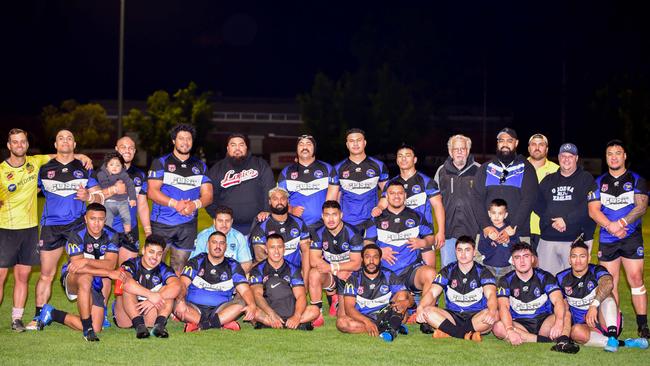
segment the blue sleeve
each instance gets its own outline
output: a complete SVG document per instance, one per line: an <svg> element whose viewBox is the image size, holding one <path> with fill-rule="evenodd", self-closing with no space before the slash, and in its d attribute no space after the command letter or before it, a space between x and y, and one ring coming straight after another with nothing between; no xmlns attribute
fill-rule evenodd
<svg viewBox="0 0 650 366"><path fill-rule="evenodd" d="M354 283L356 282L355 279L356 276L350 276L346 282L344 288L343 295L346 296L351 296L356 297L357 295L357 291L356 287Z"/></svg>
<svg viewBox="0 0 650 366"><path fill-rule="evenodd" d="M300 271L298 268L291 268L292 273L291 276L291 281L290 283L291 287L304 286L304 281Z"/></svg>
<svg viewBox="0 0 650 366"><path fill-rule="evenodd" d="M438 284L439 285L445 290L447 286L449 281L448 278L448 271L446 267L445 267L436 275L433 281L434 284Z"/></svg>
<svg viewBox="0 0 650 366"><path fill-rule="evenodd" d="M161 269L162 283L166 283L168 279L172 278L177 276L173 270L168 266L163 263L161 263Z"/></svg>
<svg viewBox="0 0 650 366"><path fill-rule="evenodd" d="M283 168L281 172L279 173L277 186L284 189L288 191L286 182L286 178L287 170L288 166L284 168Z"/></svg>
<svg viewBox="0 0 650 366"><path fill-rule="evenodd" d="M69 257L80 255L82 255L84 250L83 248L83 244L81 239L78 235L74 234L75 235L71 234L72 235L68 235L68 239L66 247L66 252Z"/></svg>
<svg viewBox="0 0 650 366"><path fill-rule="evenodd" d="M553 292L560 289L559 288L556 278L552 275L547 273L545 274L544 283L544 291L549 295Z"/></svg>
<svg viewBox="0 0 650 366"><path fill-rule="evenodd" d="M135 277L136 267L135 263L133 259L128 259L130 260L125 261L121 264L120 268L131 275L131 277Z"/></svg>
<svg viewBox="0 0 650 366"><path fill-rule="evenodd" d="M419 233L419 237L422 238L426 236L434 234L433 233L433 228L430 223L428 223L426 219L422 216L420 215Z"/></svg>
<svg viewBox="0 0 650 366"><path fill-rule="evenodd" d="M340 185L339 178L339 169L342 163L343 162L340 162L334 167L332 171L332 175L330 176L330 180L329 184L334 185Z"/></svg>
<svg viewBox="0 0 650 366"><path fill-rule="evenodd" d="M389 281L390 289L393 294L393 295L400 291L408 290L407 289L405 283L397 276L392 272L390 272L389 277Z"/></svg>
<svg viewBox="0 0 650 366"><path fill-rule="evenodd" d="M428 183L427 181L425 189L427 196L427 198L430 198L440 194L440 191L438 185L436 181L430 178L428 178Z"/></svg>
<svg viewBox="0 0 650 366"><path fill-rule="evenodd" d="M379 182L384 182L389 180L389 171L387 167L383 162L379 161L378 160L380 167L380 171Z"/></svg>
<svg viewBox="0 0 650 366"><path fill-rule="evenodd" d="M87 171L88 177L88 178L85 189L86 188L90 188L94 187L98 185L98 183L96 179L92 169L91 169Z"/></svg>
<svg viewBox="0 0 650 366"><path fill-rule="evenodd" d="M635 179L634 192L635 194L639 194L648 195L646 180L642 177L636 174L634 174Z"/></svg>
<svg viewBox="0 0 650 366"><path fill-rule="evenodd" d="M315 232L312 238L313 239L310 245L310 249L318 250L322 250L322 240L320 236Z"/></svg>
<svg viewBox="0 0 650 366"><path fill-rule="evenodd" d="M498 281L497 292L497 297L509 297L510 295L510 291L509 284L506 279L507 278L503 277Z"/></svg>
<svg viewBox="0 0 650 366"><path fill-rule="evenodd" d="M263 230L262 227L262 223L257 223L253 229L251 231L249 235L249 238L251 245L265 245L266 243L266 235Z"/></svg>
<svg viewBox="0 0 650 366"><path fill-rule="evenodd" d="M181 276L183 276L187 277L191 280L192 280L196 277L198 270L199 265L197 257L192 259L190 259L184 267L182 273L181 271Z"/></svg>
<svg viewBox="0 0 650 366"><path fill-rule="evenodd" d="M480 277L481 285L481 286L490 285L496 285L496 279L494 275L486 268L482 268Z"/></svg>
<svg viewBox="0 0 650 366"><path fill-rule="evenodd" d="M204 162L200 162L202 163L202 179L201 183L203 184L210 183L211 185L212 181L208 175L208 170L207 166Z"/></svg>
<svg viewBox="0 0 650 366"><path fill-rule="evenodd" d="M233 260L231 262L232 276L233 282L235 286L239 284L245 283L248 284L248 280L247 279L244 271L239 263Z"/></svg>
<svg viewBox="0 0 650 366"><path fill-rule="evenodd" d="M146 179L144 179L141 186L140 193L142 195L147 195L147 191L148 185Z"/></svg>
<svg viewBox="0 0 650 366"><path fill-rule="evenodd" d="M611 275L607 270L606 268L600 265L595 265L594 271L595 273L596 280L600 280L600 278L606 275Z"/></svg>
<svg viewBox="0 0 650 366"><path fill-rule="evenodd" d="M360 253L364 247L362 235L356 232L353 232L350 238L349 244L350 246L350 252L355 253Z"/></svg>
<svg viewBox="0 0 650 366"><path fill-rule="evenodd" d="M254 285L262 285L263 283L263 276L259 266L255 266L251 271L250 273L249 282L251 286Z"/></svg>
<svg viewBox="0 0 650 366"><path fill-rule="evenodd" d="M337 177L335 169L329 164L325 163L327 164L325 164L328 170L328 183L331 185L337 185L338 183L338 177Z"/></svg>
<svg viewBox="0 0 650 366"><path fill-rule="evenodd" d="M158 158L153 160L148 174L148 179L159 180L163 180L164 174L164 167L161 161L162 158Z"/></svg>
<svg viewBox="0 0 650 366"><path fill-rule="evenodd" d="M298 218L295 219L297 219L300 226L301 234L300 236L301 240L309 239L310 237L310 232L308 227L302 219Z"/></svg>
<svg viewBox="0 0 650 366"><path fill-rule="evenodd" d="M597 178L594 184L591 189L588 193L588 198L587 198L589 202L594 201L599 201L600 199L600 184L602 177L602 176Z"/></svg>

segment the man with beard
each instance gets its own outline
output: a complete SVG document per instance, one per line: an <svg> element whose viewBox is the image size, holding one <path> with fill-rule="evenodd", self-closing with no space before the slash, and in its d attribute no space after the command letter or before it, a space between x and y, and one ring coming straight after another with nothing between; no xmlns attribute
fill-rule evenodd
<svg viewBox="0 0 650 366"><path fill-rule="evenodd" d="M554 275L564 269L569 261L571 243L577 239L580 235L584 235L583 228L589 225L585 223L590 220L587 207L587 197L594 184L594 180L591 174L578 167L578 149L573 143L564 143L560 148L558 156L560 164L559 171L546 176L542 181L539 187L540 194L535 209L540 216L541 237L539 241L537 253L540 267ZM590 240L585 242L590 248L593 241Z"/></svg>
<svg viewBox="0 0 650 366"><path fill-rule="evenodd" d="M599 263L604 266L613 277L614 288L612 292L615 299L619 302L618 287L621 263L623 265L631 291L633 305L636 315L639 337L650 338L650 332L647 321L647 299L643 273L644 265L644 247L642 233L642 218L646 211L648 203L648 192L645 179L634 172L627 170L625 165L627 156L622 141L618 140L612 140L607 144L606 153L606 160L608 167L608 172L597 178L593 190L589 195L589 215L600 226L599 247L598 255Z"/></svg>
<svg viewBox="0 0 650 366"><path fill-rule="evenodd" d="M509 233L515 232L523 242L530 242L530 215L537 197L538 185L534 168L523 156L516 153L518 142L516 131L506 127L497 134L497 153L494 159L483 164L479 170L476 180L475 189L476 198L474 204L474 210L484 236L501 243L507 243L510 237ZM487 214L490 203L496 198L500 198L506 201L509 211L510 225L501 230L497 230L491 223Z"/></svg>
<svg viewBox="0 0 650 366"><path fill-rule="evenodd" d="M0 302L2 304L4 285L9 268L13 267L14 281L12 317L12 331L21 332L25 330L22 320L28 291L28 282L32 266L40 264L38 248L37 188L37 180L40 167L52 159L57 155L26 155L29 147L28 133L22 129L14 128L9 131L7 145L10 154L8 158L0 163ZM88 169L92 168L92 161L84 155L75 155L76 159L82 160Z"/></svg>
<svg viewBox="0 0 650 366"><path fill-rule="evenodd" d="M560 166L547 158L548 150L548 139L542 133L536 133L529 138L528 147L529 156L528 161L532 164L536 171L538 183L541 183L542 179L548 175L556 172ZM536 251L537 249L540 233L539 217L534 211L531 215L530 225L531 235L531 244Z"/></svg>
<svg viewBox="0 0 650 366"><path fill-rule="evenodd" d="M278 187L283 188L289 192L289 199L290 213L297 217L301 217L310 228L320 227L321 209L327 195L329 185L334 181L334 171L330 165L315 158L316 143L314 138L309 135L303 135L298 138L297 147L297 162L286 166L280 173L278 180Z"/></svg>
<svg viewBox="0 0 650 366"><path fill-rule="evenodd" d="M336 326L339 331L346 333L366 333L372 337L380 336L387 341L392 341L398 333L407 334L407 330L403 323L407 309L413 305L413 300L406 288L404 283L389 270L382 268L381 261L381 249L375 244L369 244L364 247L361 253L362 259L362 266L360 270L351 275L346 282L344 289L343 298L344 305L337 318ZM389 319L385 319L385 313L392 313Z"/></svg>
<svg viewBox="0 0 650 366"><path fill-rule="evenodd" d="M139 249L139 240L138 217L142 225L145 237L149 236L152 232L150 220L149 207L147 199L147 177L144 171L132 164L136 151L135 143L129 136L124 136L117 141L115 149L122 156L126 167L126 171L132 180L134 184L137 196L137 206L130 207L131 225L131 232L136 240L134 246L122 240L119 255L119 263L123 263L126 260L137 256ZM112 228L119 232L124 232L123 225L120 215L116 215L113 222Z"/></svg>
<svg viewBox="0 0 650 366"><path fill-rule="evenodd" d="M191 125L179 124L171 130L171 137L174 148L172 153L156 158L152 163L148 176L148 196L153 202L151 216L152 232L163 237L171 243L171 266L177 274L180 274L194 246L194 241L197 234L197 218L199 209L208 205L212 202L212 181L206 176L207 168L204 162L197 158L190 155L196 130Z"/></svg>
<svg viewBox="0 0 650 366"><path fill-rule="evenodd" d="M457 239L464 234L474 238L479 232L476 216L473 210L472 192L476 183L476 178L480 165L474 161L474 157L470 153L472 140L464 135L455 135L450 137L447 144L449 156L443 165L439 167L434 177L441 194L446 218L445 223L445 244L440 248L441 266L443 267L456 260L455 245Z"/></svg>
<svg viewBox="0 0 650 366"><path fill-rule="evenodd" d="M303 279L307 279L309 268L309 256L310 234L306 224L299 218L288 213L288 192L282 188L277 187L270 190L268 196L268 201L271 208L271 215L262 221L255 224L250 233L249 239L254 253L256 262L259 262L267 258L266 247L266 243L268 236L274 233L280 234L283 238L285 246L284 258L293 265L301 269Z"/></svg>
<svg viewBox="0 0 650 366"><path fill-rule="evenodd" d="M266 197L268 191L275 186L273 173L266 161L259 157L252 156L248 151L248 141L244 135L236 133L228 137L226 143L226 157L213 165L207 174L213 182L213 195L214 199L213 204L205 209L214 219L217 206L226 206L232 208L234 213L233 227L244 235L249 235L253 222L256 217L261 221L267 217L269 209Z"/></svg>

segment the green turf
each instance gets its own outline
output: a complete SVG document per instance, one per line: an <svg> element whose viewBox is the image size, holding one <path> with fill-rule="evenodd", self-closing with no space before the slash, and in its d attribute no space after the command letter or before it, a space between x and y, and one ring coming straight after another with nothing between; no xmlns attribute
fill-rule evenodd
<svg viewBox="0 0 650 366"><path fill-rule="evenodd" d="M326 317L326 325L311 332L279 330L253 330L250 325L244 323L240 332L213 330L183 335L180 323L169 321L170 338L166 340L152 338L143 340L136 339L133 330L116 329L115 325L100 334L101 342L92 344L83 341L81 334L58 324L53 324L41 332L14 333L10 330L11 296L14 278L10 275L5 287L5 298L0 307L0 365L32 364L37 365L92 364L110 364L149 365L155 362L163 364L244 364L248 365L269 364L323 364L354 365L358 364L429 365L506 365L510 364L537 365L647 365L650 351L620 349L617 354L607 354L602 349L583 347L577 355L560 354L549 351L550 344L528 344L514 348L490 335L480 344L452 339L432 340L430 336L421 334L415 326L410 326L411 335L399 336L391 345L365 335L344 335L335 330L333 318ZM620 287L623 311L627 319L622 337L636 337L636 327L627 284L623 280ZM58 274L53 286L52 304L60 309L76 312L76 304L67 300L59 283ZM33 292L38 273L31 276L29 297L24 318L26 323L33 314L34 298ZM210 226L209 217L202 211L199 220L199 229ZM648 239L650 233L648 224L644 226L644 239ZM646 263L645 279L648 284L650 266ZM650 223L650 216L644 222Z"/></svg>

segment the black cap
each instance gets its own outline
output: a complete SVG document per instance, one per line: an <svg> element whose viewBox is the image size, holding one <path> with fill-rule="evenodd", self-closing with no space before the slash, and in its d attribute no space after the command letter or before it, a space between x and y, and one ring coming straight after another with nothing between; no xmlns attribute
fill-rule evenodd
<svg viewBox="0 0 650 366"><path fill-rule="evenodd" d="M507 127L506 127L499 131L500 132L496 135L498 139L501 134L505 133L509 135L515 139L518 139L516 131L514 129Z"/></svg>

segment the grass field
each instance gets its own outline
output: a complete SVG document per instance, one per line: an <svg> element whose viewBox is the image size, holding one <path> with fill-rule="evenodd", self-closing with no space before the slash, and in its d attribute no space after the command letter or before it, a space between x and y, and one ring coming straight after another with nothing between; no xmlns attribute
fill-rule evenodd
<svg viewBox="0 0 650 366"><path fill-rule="evenodd" d="M410 326L411 334L399 337L391 344L363 335L344 335L335 330L333 318L326 317L326 325L311 332L276 330L253 330L249 324L243 322L241 332L215 330L186 334L182 333L181 323L169 321L170 338L165 340L153 338L137 340L133 330L117 329L114 325L100 334L101 342L91 343L83 341L81 334L58 324L53 324L41 332L28 332L16 334L10 330L13 280L11 274L6 284L4 300L0 307L0 365L32 364L36 365L109 364L149 365L154 363L183 365L212 363L241 365L312 364L364 365L377 364L408 365L492 365L496 364L551 365L649 365L650 351L620 349L617 354L608 354L598 348L582 347L577 355L558 354L549 350L551 344L528 344L515 348L489 335L481 344L451 339L435 340L419 332L416 326ZM630 301L629 288L623 279L620 287L623 311L627 321L622 337L636 337L636 325ZM52 305L60 309L76 312L76 305L66 299L57 277L53 285ZM39 273L32 273L29 296L24 319L26 324L33 314L34 299L33 290ZM200 212L199 229L209 226L210 220L205 212ZM650 285L650 267L646 261L645 279ZM644 237L647 242L650 231L650 224L645 224ZM650 217L646 217L645 223L650 223Z"/></svg>

